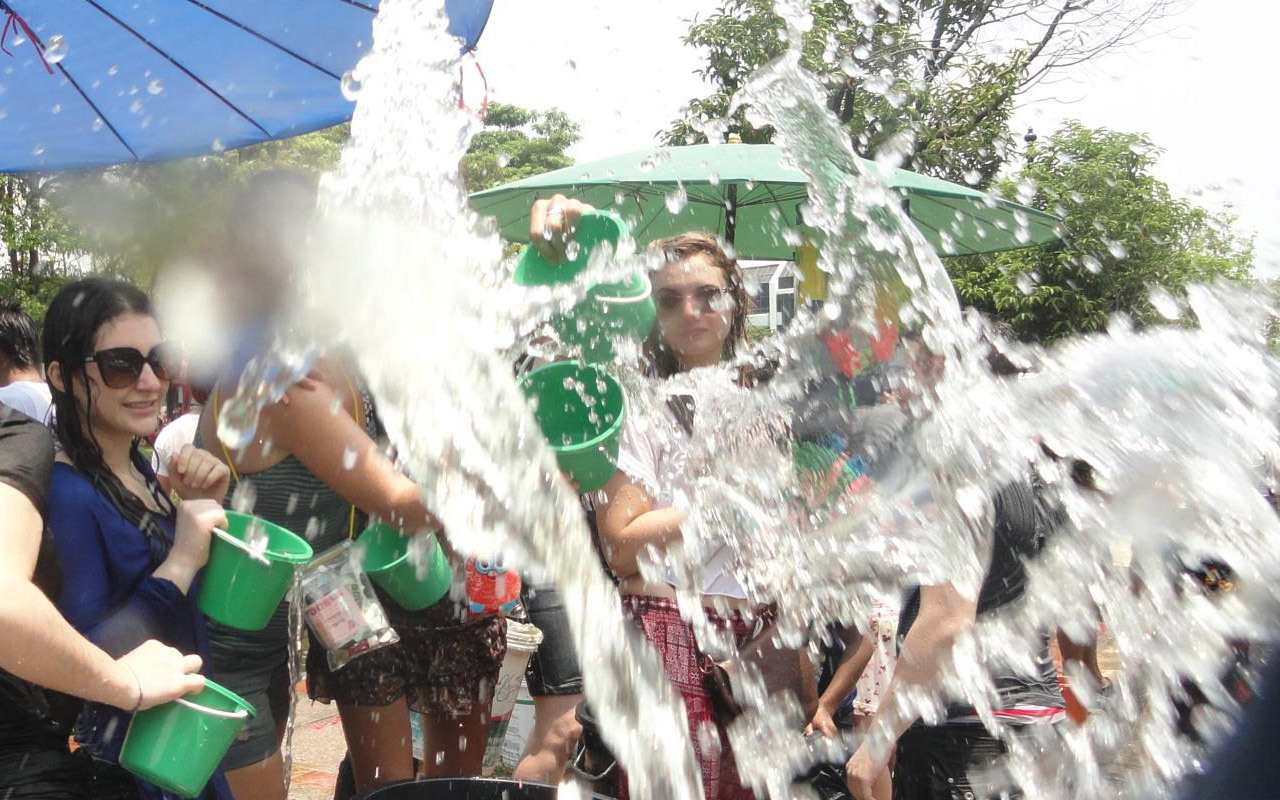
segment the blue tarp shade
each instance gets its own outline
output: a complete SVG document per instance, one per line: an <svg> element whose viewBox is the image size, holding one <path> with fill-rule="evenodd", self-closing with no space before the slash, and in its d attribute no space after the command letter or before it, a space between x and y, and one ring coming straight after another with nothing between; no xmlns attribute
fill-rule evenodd
<svg viewBox="0 0 1280 800"><path fill-rule="evenodd" d="M0 172L64 170L127 162L165 160L238 147L324 128L348 120L355 105L341 94L341 78L369 48L376 0L0 0L0 27L15 13L48 49L54 36L60 36L66 54L47 65L23 28L12 24L0 53ZM487 19L493 0L449 0L450 30L473 47Z"/></svg>
<svg viewBox="0 0 1280 800"><path fill-rule="evenodd" d="M445 8L449 21L447 31L464 41L463 52L475 49L492 10L493 0L446 0Z"/></svg>

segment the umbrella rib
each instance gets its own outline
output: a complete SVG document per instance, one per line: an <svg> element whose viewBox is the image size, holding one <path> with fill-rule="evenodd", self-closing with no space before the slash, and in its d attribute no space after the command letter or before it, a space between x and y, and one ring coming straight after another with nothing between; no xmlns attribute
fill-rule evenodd
<svg viewBox="0 0 1280 800"><path fill-rule="evenodd" d="M271 133L250 116L167 53L159 48L136 30L105 9L95 0L86 0L87 4L93 7L161 56L236 113L256 128L267 137L272 137Z"/></svg>
<svg viewBox="0 0 1280 800"><path fill-rule="evenodd" d="M217 10L210 7L199 0L186 0L187 3L200 9L249 34L299 61L336 80L341 80L341 77L302 55L269 38L244 24ZM358 7L365 8L353 3Z"/></svg>
<svg viewBox="0 0 1280 800"><path fill-rule="evenodd" d="M83 91L78 83L65 68L61 62L56 65L67 80L95 113L98 119L102 121L120 143L129 153L135 161L140 161L139 156L123 137L116 128L88 95Z"/></svg>
<svg viewBox="0 0 1280 800"><path fill-rule="evenodd" d="M939 257L948 257L966 255L977 255L981 252L973 248L964 246L958 239L947 234L947 238L951 239L953 246L957 248L957 252L947 253L939 253ZM942 243L943 232L937 228L911 216L908 210L908 217L913 225L919 228L926 229L933 232L938 238L939 243ZM963 248L966 252L958 252L959 248Z"/></svg>

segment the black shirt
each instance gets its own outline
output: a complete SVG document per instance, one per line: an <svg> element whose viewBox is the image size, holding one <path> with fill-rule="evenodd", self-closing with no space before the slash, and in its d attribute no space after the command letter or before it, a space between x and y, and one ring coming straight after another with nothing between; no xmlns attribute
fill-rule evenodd
<svg viewBox="0 0 1280 800"><path fill-rule="evenodd" d="M0 759L8 751L51 743L64 749L80 702L59 693L44 690L0 668ZM44 519L46 512L46 494L53 461L52 437L45 426L6 406L0 404L0 481L15 488L28 498ZM60 574L51 534L44 529L35 574L35 584L53 601L60 590ZM3 647L25 647L26 643L0 642Z"/></svg>
<svg viewBox="0 0 1280 800"><path fill-rule="evenodd" d="M1020 599L1026 591L1027 577L1025 563L1042 549L1046 536L1061 523L1062 511L1050 506L1029 482L1015 482L1002 487L992 498L994 521L991 556L978 596L976 612L978 618L995 613L1007 605ZM1000 697L999 710L1018 707L1061 708L1063 703L1049 649L1049 636L1045 634L1037 638L1036 675L994 674L993 680ZM919 612L920 588L915 586L909 593L900 618L899 641L906 636ZM948 718L952 720L972 720L974 711L970 705L956 705L948 708ZM1022 718L1012 716L1002 721L1014 723L1033 720L1035 716Z"/></svg>

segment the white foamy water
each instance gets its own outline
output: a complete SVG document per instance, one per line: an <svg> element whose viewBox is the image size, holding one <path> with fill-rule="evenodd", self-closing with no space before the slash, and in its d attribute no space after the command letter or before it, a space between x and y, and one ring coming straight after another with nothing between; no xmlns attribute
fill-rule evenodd
<svg viewBox="0 0 1280 800"><path fill-rule="evenodd" d="M1187 304L1199 327L1132 332L1119 320L1110 332L1045 349L1004 345L1028 374L996 379L985 366L988 335L980 321L962 315L941 263L904 216L897 196L860 170L845 134L827 113L822 88L799 68L794 50L753 77L739 97L811 181L805 219L822 234L821 262L832 296L818 314L805 313L749 360L776 365L776 378L755 390L735 388L724 371L706 370L656 384L634 369L635 346L624 347L612 368L626 390L629 417L657 414L670 390L698 397L682 551L668 566L694 578L700 554L717 541L733 545L738 576L756 601L780 600L779 640L796 647L825 622L863 623L876 595L949 580L970 597L978 591L991 543L989 496L1002 485L1034 474L1063 510L1064 521L1032 564L1026 600L983 618L955 648L940 691L903 691L896 711L936 719L944 697L966 699L994 729L992 672L1029 671L1038 636L1055 628L1079 635L1102 621L1115 638L1121 669L1110 707L1080 728L1066 722L1014 740L1003 768L1033 798L1164 795L1204 752L1173 732L1169 701L1182 677L1196 678L1222 708L1233 702L1214 690L1231 639L1269 640L1280 537L1260 489L1271 484L1279 374L1261 336L1269 310L1258 298L1220 288L1195 290ZM622 274L641 263L625 241L617 254L599 253L584 278L568 288L526 290L513 286L495 234L466 208L456 165L478 123L453 100L456 49L434 4L386 0L375 26L374 49L349 76L360 92L352 139L336 172L325 179L300 316L308 332L260 363L224 416L223 439L246 441L259 408L305 371L315 351L341 342L355 351L400 454L457 548L469 553L495 555L555 581L563 595L586 674L586 690L610 744L628 767L635 797L690 798L702 795L684 717L653 650L626 622L589 542L580 507L562 480L512 376L512 361L541 321L581 299L588 281ZM824 504L795 469L788 439L813 381L832 372L817 334L837 329L865 339L884 297L907 298L902 321L920 324L928 351L946 361L937 381L916 360L897 363L895 386L910 393L883 479L857 497ZM747 680L748 713L730 731L739 767L763 795L788 796L792 774L813 759L795 698L768 696L757 681ZM1213 600L1190 588L1173 555L1189 561L1212 556L1236 569L1237 591ZM1038 443L1096 468L1098 490L1080 489ZM721 653L729 643L695 619L703 647ZM805 3L779 2L784 18L803 25ZM1116 566L1112 546L1122 542L1132 549L1131 567ZM1115 763L1115 750L1136 742L1141 757ZM698 614L697 596L686 595L681 606Z"/></svg>

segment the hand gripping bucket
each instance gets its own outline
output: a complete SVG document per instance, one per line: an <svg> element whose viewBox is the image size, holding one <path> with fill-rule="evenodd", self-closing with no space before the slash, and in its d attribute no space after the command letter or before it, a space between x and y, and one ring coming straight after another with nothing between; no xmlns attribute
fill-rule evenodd
<svg viewBox="0 0 1280 800"><path fill-rule="evenodd" d="M266 546L257 557L248 549L216 536L212 542L197 601L199 609L214 621L240 630L255 631L263 629L289 590L297 566L308 562L313 554L311 546L300 537L282 527L248 514L227 511L228 524L226 533L232 538L246 544L264 536Z"/></svg>
<svg viewBox="0 0 1280 800"><path fill-rule="evenodd" d="M507 649L494 692L490 710L489 724L483 768L490 775L501 761L501 748L529 660L542 642L543 634L535 625L508 620L506 636Z"/></svg>
<svg viewBox="0 0 1280 800"><path fill-rule="evenodd" d="M242 698L213 682L206 680L205 688L198 694L175 700L135 714L130 723L119 758L120 765L130 772L163 789L187 798L195 798L200 794L248 719L256 714L254 707Z"/></svg>
<svg viewBox="0 0 1280 800"><path fill-rule="evenodd" d="M453 574L442 548L434 534L413 538L386 524L376 524L363 531L356 544L364 548L362 564L366 573L403 608L410 611L421 610L434 604L447 594L452 583ZM415 551L426 556L421 562L415 555Z"/></svg>

